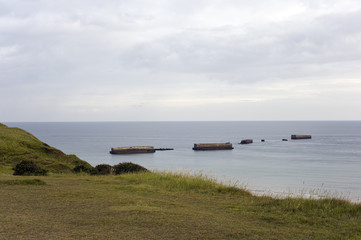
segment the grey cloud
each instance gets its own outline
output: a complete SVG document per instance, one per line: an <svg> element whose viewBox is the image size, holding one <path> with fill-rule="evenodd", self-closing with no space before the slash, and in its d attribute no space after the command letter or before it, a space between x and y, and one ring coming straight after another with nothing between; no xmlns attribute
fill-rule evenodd
<svg viewBox="0 0 361 240"><path fill-rule="evenodd" d="M242 34L233 34L230 25L222 29L185 30L179 33L170 35L156 40L139 44L122 56L122 63L127 66L137 68L148 68L154 71L168 71L181 72L226 74L230 72L238 74L245 73L248 78L263 80L266 75L273 77L296 77L307 74L312 75L318 72L311 70L319 65L338 63L344 68L351 61L359 61L361 57L361 50L358 46L361 41L360 33L361 27L361 11L346 14L329 14L306 22L301 19L288 22L258 26L233 26ZM259 74L257 68L270 71L266 74Z"/></svg>
<svg viewBox="0 0 361 240"><path fill-rule="evenodd" d="M92 109L92 105L107 105L106 101L129 101L129 107L145 102L163 102L177 92L177 99L197 97L208 99L211 91L221 98L228 94L227 88L240 83L253 90L257 96L259 86L273 82L302 81L307 78L325 82L329 78L359 78L361 74L360 24L361 14L358 1L315 1L307 0L277 1L238 1L204 0L195 2L176 0L146 1L142 0L126 1L76 0L66 4L62 1L5 1L0 0L0 111L11 111L11 106L30 115L33 109L37 114L44 109L56 108L59 116L74 105L74 109ZM189 91L194 81L204 88L204 94L200 97L198 92ZM276 17L289 7L296 6L296 14L291 13L283 18ZM224 88L218 91L212 90L221 80ZM15 118L21 119L20 115L9 113L7 119Z"/></svg>

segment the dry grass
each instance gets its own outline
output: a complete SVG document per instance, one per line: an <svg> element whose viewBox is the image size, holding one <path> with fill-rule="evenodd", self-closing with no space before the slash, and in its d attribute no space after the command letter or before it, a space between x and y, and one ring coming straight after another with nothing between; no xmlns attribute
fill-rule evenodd
<svg viewBox="0 0 361 240"><path fill-rule="evenodd" d="M0 184L0 239L361 239L361 205L351 204L347 202L333 199L319 200L295 199L275 199L268 197L256 197L241 189L219 185L212 180L197 176L189 176L182 174L158 173L141 173L113 176L55 175L48 177L33 177L47 183L44 185ZM1 182L29 180L29 177L17 177L2 173L0 177Z"/></svg>

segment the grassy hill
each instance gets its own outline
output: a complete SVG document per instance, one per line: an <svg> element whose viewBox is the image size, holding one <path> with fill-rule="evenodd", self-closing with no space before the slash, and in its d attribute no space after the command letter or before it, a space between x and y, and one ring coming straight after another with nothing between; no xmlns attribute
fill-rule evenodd
<svg viewBox="0 0 361 240"><path fill-rule="evenodd" d="M70 173L75 166L80 165L85 165L90 166L88 163L80 159L74 155L66 155L61 151L41 141L31 134L19 128L12 128L0 123L0 165L4 168L12 168L18 163L23 160L31 160L35 162L40 166L54 173Z"/></svg>

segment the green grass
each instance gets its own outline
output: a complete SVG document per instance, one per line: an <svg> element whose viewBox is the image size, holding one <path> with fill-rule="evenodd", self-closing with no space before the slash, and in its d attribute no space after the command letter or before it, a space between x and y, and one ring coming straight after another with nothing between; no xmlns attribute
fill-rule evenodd
<svg viewBox="0 0 361 240"><path fill-rule="evenodd" d="M0 185L44 185L47 184L43 181L39 179L14 179L12 180L0 180Z"/></svg>
<svg viewBox="0 0 361 240"><path fill-rule="evenodd" d="M12 174L14 172L10 166L1 166L0 164L0 174Z"/></svg>
<svg viewBox="0 0 361 240"><path fill-rule="evenodd" d="M67 155L39 140L29 133L17 128L9 128L0 123L0 239L166 239L318 239L361 239L361 205L334 198L316 200L300 198L291 198L279 199L262 196L254 196L247 191L236 186L219 184L213 179L201 174L143 172L135 174L96 176L90 176L85 173L69 174L75 166L81 164L91 166L74 155ZM14 165L23 160L31 160L50 171L49 176L26 177L12 175Z"/></svg>
<svg viewBox="0 0 361 240"><path fill-rule="evenodd" d="M67 155L59 150L44 143L31 134L19 128L10 128L0 123L0 166L11 168L23 160L31 160L37 163L41 167L53 172L60 173L70 173L74 167L78 165L84 165L91 166L86 162L73 155Z"/></svg>
<svg viewBox="0 0 361 240"><path fill-rule="evenodd" d="M361 205L335 199L314 200L298 198L276 199L269 197L259 197L251 195L248 191L231 186L224 186L209 178L199 175L149 172L134 174L99 176L75 175L54 175L46 177L35 177L46 184L42 185L0 184L0 239L197 239L361 239ZM0 175L0 182L29 180L29 177L12 176L4 173Z"/></svg>

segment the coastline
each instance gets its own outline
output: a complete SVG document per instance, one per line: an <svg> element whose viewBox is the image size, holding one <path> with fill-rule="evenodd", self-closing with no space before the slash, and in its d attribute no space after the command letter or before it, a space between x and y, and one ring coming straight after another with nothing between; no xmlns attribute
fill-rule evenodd
<svg viewBox="0 0 361 240"><path fill-rule="evenodd" d="M14 125L27 130L40 139L61 150L68 154L75 154L94 166L103 163L113 165L120 162L129 161L142 165L149 169L163 171L178 171L178 169L189 169L195 172L202 171L221 180L236 181L242 183L247 183L250 189L288 193L290 189L296 192L311 192L318 189L335 194L339 194L357 200L361 195L361 189L359 185L361 177L358 171L361 167L360 157L361 151L359 147L361 143L361 121L334 122L336 121L317 122L302 121L294 122L285 121L279 122L251 122L121 122L99 123L90 122L82 123L18 123ZM150 155L114 156L108 153L110 148L114 146L149 146L173 147L175 151L159 152ZM201 142L229 142L233 143L234 150L228 151L202 152L195 152L191 149L194 143ZM314 139L306 140L282 142L282 138L289 136L293 133L311 133ZM252 144L242 146L237 143L246 138L255 139ZM263 144L260 139L266 140Z"/></svg>

